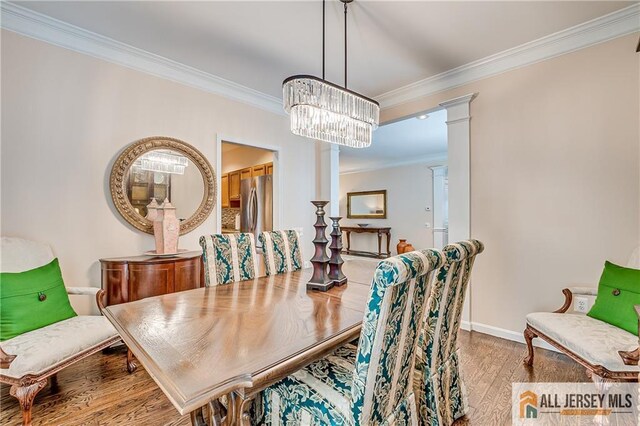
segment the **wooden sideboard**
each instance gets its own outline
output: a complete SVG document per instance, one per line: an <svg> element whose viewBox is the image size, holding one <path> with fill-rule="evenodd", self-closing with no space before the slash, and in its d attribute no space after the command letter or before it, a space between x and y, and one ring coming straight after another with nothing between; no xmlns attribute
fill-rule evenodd
<svg viewBox="0 0 640 426"><path fill-rule="evenodd" d="M391 227L350 227L341 227L342 232L346 235L347 245L343 252L349 254L367 256L381 258L389 257L391 255L390 248L390 242L391 238L390 231ZM378 244L378 253L372 252L351 250L350 246L351 244L351 232L358 233L370 233L377 234ZM382 252L382 239L383 235L386 235L386 252Z"/></svg>
<svg viewBox="0 0 640 426"><path fill-rule="evenodd" d="M153 296L193 289L204 286L204 271L201 258L203 254L199 251L194 251L181 254L177 256L168 258L149 256L140 256L100 259L102 280L102 288L107 292L107 305L113 305L137 300Z"/></svg>

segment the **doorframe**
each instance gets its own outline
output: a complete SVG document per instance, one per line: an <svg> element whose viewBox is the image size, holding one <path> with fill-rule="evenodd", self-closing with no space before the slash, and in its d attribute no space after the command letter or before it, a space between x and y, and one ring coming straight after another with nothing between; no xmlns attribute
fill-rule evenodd
<svg viewBox="0 0 640 426"><path fill-rule="evenodd" d="M283 190L283 174L280 166L281 160L281 147L264 142L255 140L247 141L242 138L217 133L216 138L216 187L218 190L216 192L216 233L221 233L221 213L222 209L221 202L222 193L221 195L222 159L222 143L226 142L249 147L263 149L271 151L273 155L273 186L275 190L273 196L273 206L274 210L273 217L274 221L273 225L273 229L279 229L282 221L282 199L281 195Z"/></svg>
<svg viewBox="0 0 640 426"><path fill-rule="evenodd" d="M447 110L447 157L449 192L449 243L471 238L471 204L470 159L471 141L470 124L471 116L470 103L477 97L478 93L471 93L466 95L450 99L440 103L436 106L384 122L384 125L416 117L443 109ZM472 330L471 290L472 286L468 284L462 316L461 329Z"/></svg>

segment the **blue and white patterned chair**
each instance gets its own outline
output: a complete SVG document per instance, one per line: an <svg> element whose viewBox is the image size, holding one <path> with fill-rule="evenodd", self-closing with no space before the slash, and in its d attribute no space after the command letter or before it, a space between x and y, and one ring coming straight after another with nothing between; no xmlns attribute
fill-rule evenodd
<svg viewBox="0 0 640 426"><path fill-rule="evenodd" d="M244 233L237 234L217 234L202 236L199 241L203 251L203 255L206 286L214 286L233 282L253 279L258 276L258 266L254 234Z"/></svg>
<svg viewBox="0 0 640 426"><path fill-rule="evenodd" d="M263 391L264 423L274 425L320 424L325 425L361 425L384 424L393 425L416 424L417 416L412 379L415 350L433 271L443 263L443 254L436 250L428 249L404 254L381 261L376 269L367 304L358 347L348 343L326 357L315 362L268 388Z"/></svg>
<svg viewBox="0 0 640 426"><path fill-rule="evenodd" d="M460 371L457 340L465 294L476 255L482 252L484 247L480 241L470 240L448 245L443 250L446 262L436 273L427 304L427 309L421 334L418 341L414 377L415 392L419 415L419 423L424 426L447 426L466 414L468 407L466 391Z"/></svg>
<svg viewBox="0 0 640 426"><path fill-rule="evenodd" d="M281 230L279 231L268 231L262 232L259 236L259 241L263 248L263 252L265 267L265 272L267 276L289 272L296 271L302 268L303 264L299 235L297 231L293 230Z"/></svg>

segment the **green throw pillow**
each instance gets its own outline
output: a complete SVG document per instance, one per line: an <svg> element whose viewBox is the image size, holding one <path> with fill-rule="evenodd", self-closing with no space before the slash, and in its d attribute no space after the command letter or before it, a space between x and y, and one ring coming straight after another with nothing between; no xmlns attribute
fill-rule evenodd
<svg viewBox="0 0 640 426"><path fill-rule="evenodd" d="M636 335L638 335L638 318L634 309L634 305L640 305L640 270L618 266L607 261L604 268L599 284L597 297L595 303L587 315L591 317L616 326Z"/></svg>
<svg viewBox="0 0 640 426"><path fill-rule="evenodd" d="M4 341L24 333L73 317L77 315L71 307L57 258L48 264L35 269L18 273L0 273L0 341Z"/></svg>

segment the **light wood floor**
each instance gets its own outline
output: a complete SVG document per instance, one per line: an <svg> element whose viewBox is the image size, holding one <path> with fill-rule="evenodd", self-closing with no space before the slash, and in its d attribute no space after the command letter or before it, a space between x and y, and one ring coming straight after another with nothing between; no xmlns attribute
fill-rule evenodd
<svg viewBox="0 0 640 426"><path fill-rule="evenodd" d="M190 425L189 416L180 416L142 367L129 376L126 372L123 352L108 354L97 354L58 373L59 390L54 394L47 386L36 398L33 411L34 425ZM462 365L469 393L470 411L468 417L459 421L455 425L510 425L511 383L532 381L553 382L566 382L589 381L584 369L563 355L537 348L534 368L530 371L521 363L526 351L524 345L478 333L461 332ZM0 425L19 425L21 420L18 404L9 394L9 386L0 387Z"/></svg>

